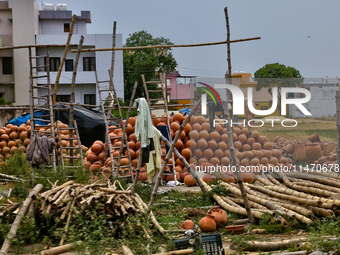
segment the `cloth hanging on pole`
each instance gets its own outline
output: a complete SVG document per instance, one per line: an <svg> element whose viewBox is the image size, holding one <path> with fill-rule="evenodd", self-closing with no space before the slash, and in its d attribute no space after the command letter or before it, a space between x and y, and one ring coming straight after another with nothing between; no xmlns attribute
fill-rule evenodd
<svg viewBox="0 0 340 255"><path fill-rule="evenodd" d="M152 183L153 181L154 175L155 177L156 171L160 170L162 166L161 161L161 154L160 139L162 135L162 134L157 128L153 127L155 134L153 141L154 146L154 150L150 151L149 154L149 161L146 165L145 167L149 183Z"/></svg>
<svg viewBox="0 0 340 255"><path fill-rule="evenodd" d="M52 139L45 136L34 135L27 149L27 153L26 154L28 161L31 165L38 166L42 164L49 164L50 162L50 154L55 146L55 142Z"/></svg>
<svg viewBox="0 0 340 255"><path fill-rule="evenodd" d="M145 98L137 98L139 99L135 99L134 106L137 106L138 117L136 121L135 128L135 133L137 140L141 142L141 148L143 148L148 147L146 146L150 144L150 139L154 137L155 133L154 135L153 123L148 104Z"/></svg>

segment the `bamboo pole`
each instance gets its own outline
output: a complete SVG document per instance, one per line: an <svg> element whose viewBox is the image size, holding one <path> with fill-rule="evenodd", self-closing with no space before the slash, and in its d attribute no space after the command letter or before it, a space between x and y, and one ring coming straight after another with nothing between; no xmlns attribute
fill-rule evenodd
<svg viewBox="0 0 340 255"><path fill-rule="evenodd" d="M158 188L161 182L162 177L169 160L172 155L173 151L182 131L184 130L184 128L189 121L191 117L196 111L198 107L201 103L201 99L200 99L193 108L188 116L183 122L178 131L173 141L172 142L168 152L163 162L162 168L161 169L158 174L149 203L148 207L147 212L151 210L151 206L152 206L155 200L157 193Z"/></svg>
<svg viewBox="0 0 340 255"><path fill-rule="evenodd" d="M53 98L52 102L53 104L53 108L55 107L59 81L61 75L62 69L64 65L67 54L70 44L71 38L73 34L74 25L76 20L77 15L76 17L75 13L72 18L71 25L66 44L61 62L59 66L58 71L55 82L53 94ZM54 111L54 115L55 117L55 113Z"/></svg>
<svg viewBox="0 0 340 255"><path fill-rule="evenodd" d="M232 243L230 246L231 249L245 251L270 251L282 249L287 249L290 245L295 244L302 243L300 242L305 242L308 240L305 238L300 238L298 239L292 239L274 242L261 242L253 241L243 242L239 244Z"/></svg>
<svg viewBox="0 0 340 255"><path fill-rule="evenodd" d="M9 46L1 47L0 50L11 50L16 49L29 48L33 48L50 47L64 47L67 45L65 44L35 44L31 45L25 45L13 46ZM70 47L75 47L78 45L76 44L70 44Z"/></svg>
<svg viewBox="0 0 340 255"><path fill-rule="evenodd" d="M269 190L268 187L274 187L276 186L268 186L264 187L248 184L247 186L254 189L262 192L270 196L285 200L286 200L299 203L300 204L304 204L314 206L321 206L322 204L323 203L319 200L314 200L302 198L292 195L285 194L279 193L281 192L275 192L274 189L277 191L279 190L277 186L273 189L274 190Z"/></svg>
<svg viewBox="0 0 340 255"><path fill-rule="evenodd" d="M337 137L338 141L337 152L337 164L339 167L340 161L340 92L338 89L336 92L336 107L337 125Z"/></svg>
<svg viewBox="0 0 340 255"><path fill-rule="evenodd" d="M221 41L219 42L206 43L194 44L190 44L170 45L160 45L144 46L130 47L110 48L99 48L83 49L80 51L85 52L106 51L119 50L129 50L129 51L146 49L165 48L193 47L208 46L218 45L223 44L227 44L227 41ZM230 43L244 42L247 41L258 40L262 38L260 37L251 37L253 38L248 38L233 40L230 41ZM72 53L76 52L75 50L71 50Z"/></svg>
<svg viewBox="0 0 340 255"><path fill-rule="evenodd" d="M190 173L196 181L198 185L201 189L204 194L208 193L207 192L207 191L201 180L198 176L196 172L181 154L176 148L174 148L174 152L175 154L181 161L189 171ZM161 139L165 144L167 146L170 148L171 147L171 143L163 136L161 136Z"/></svg>
<svg viewBox="0 0 340 255"><path fill-rule="evenodd" d="M9 232L7 235L7 237L4 242L0 251L0 255L5 255L10 247L10 243L13 238L14 238L16 234L20 224L30 205L32 201L32 196L35 195L35 196L42 190L43 186L44 185L39 184L34 187L34 188L30 193L23 203L23 204L13 223Z"/></svg>
<svg viewBox="0 0 340 255"><path fill-rule="evenodd" d="M244 188L244 186L243 181L241 176L239 164L237 159L233 142L233 136L231 127L229 123L231 123L229 114L228 103L226 105L226 110L227 116L228 121L226 125L227 127L227 132L228 136L229 144L230 155L233 163L236 168L236 179L241 193L240 197L241 196L244 201L245 208L247 212L250 224L251 223L255 221L252 214L250 205L249 204L247 194ZM227 100L229 99L227 96ZM222 114L225 115L225 114L226 113Z"/></svg>
<svg viewBox="0 0 340 255"><path fill-rule="evenodd" d="M311 187L313 187L330 191L331 192L340 193L340 189L335 187L325 185L311 181L295 179L296 178L289 178L290 181L297 185Z"/></svg>
<svg viewBox="0 0 340 255"><path fill-rule="evenodd" d="M227 55L228 71L228 75L230 78L232 74L231 71L232 70L231 63L231 55L230 42L231 44L230 37L230 31L229 20L227 7L225 7L224 10L226 23L227 35L227 42L226 40L227 48Z"/></svg>
<svg viewBox="0 0 340 255"><path fill-rule="evenodd" d="M294 172L290 173L286 173L286 176L295 178L308 180L316 182L323 184L332 186L340 188L340 183L336 180L335 180L328 178L322 178L315 175L315 173L307 173L309 174L303 173L297 173Z"/></svg>
<svg viewBox="0 0 340 255"><path fill-rule="evenodd" d="M284 173L278 173L278 174L283 180L286 186L287 186L293 189L306 193L315 193L315 194L327 197L329 197L336 194L336 193L328 191L329 190L324 190L312 187L299 186L289 181L289 180Z"/></svg>
<svg viewBox="0 0 340 255"><path fill-rule="evenodd" d="M221 197L223 201L224 201L228 204L235 207L242 208L244 207L242 207L238 204L231 198L223 197ZM242 202L240 203L244 202L242 201L244 200L240 199ZM259 209L263 209L265 208L261 208Z"/></svg>
<svg viewBox="0 0 340 255"><path fill-rule="evenodd" d="M129 247L123 245L122 247L122 251L124 255L134 255L134 254Z"/></svg>
<svg viewBox="0 0 340 255"><path fill-rule="evenodd" d="M213 197L220 206L224 209L230 212L231 212L243 215L248 216L248 213L246 209L242 208L235 207L230 205L225 202L224 202L222 198L216 194L213 194ZM261 212L255 211L251 211L253 220L255 218L261 219L263 214ZM202 181L206 188L208 192L212 190L212 188L203 181Z"/></svg>
<svg viewBox="0 0 340 255"><path fill-rule="evenodd" d="M79 245L81 244L81 241L79 241L77 242L68 244L56 247L41 251L41 255L55 255L67 252L73 250Z"/></svg>
<svg viewBox="0 0 340 255"><path fill-rule="evenodd" d="M152 255L180 255L193 254L195 252L194 249L190 248L188 249L179 250L175 251L165 252L154 254Z"/></svg>

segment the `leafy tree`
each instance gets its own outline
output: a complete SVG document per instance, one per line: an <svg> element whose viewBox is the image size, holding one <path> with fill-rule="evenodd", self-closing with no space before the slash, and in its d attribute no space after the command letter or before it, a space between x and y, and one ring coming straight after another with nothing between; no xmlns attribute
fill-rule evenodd
<svg viewBox="0 0 340 255"><path fill-rule="evenodd" d="M4 100L6 99L2 97L1 99L0 97L0 105L11 105L12 103L11 102Z"/></svg>
<svg viewBox="0 0 340 255"><path fill-rule="evenodd" d="M257 82L256 90L258 91L263 88L268 88L268 92L272 95L272 87L278 87L278 94L279 100L281 97L281 87L295 87L302 83L304 78L303 78L298 70L293 67L288 66L288 67L282 64L276 63L267 64L263 67L259 69L254 73L254 77Z"/></svg>
<svg viewBox="0 0 340 255"><path fill-rule="evenodd" d="M144 74L145 80L148 81L153 80L156 71L170 73L174 72L177 65L177 63L172 54L170 48L166 49L159 48L155 49L145 49L129 51L123 51L124 77L125 77L124 88L125 100L129 101L131 97L135 81L137 81L138 85L135 98L144 97L144 89L141 75ZM147 46L152 45L173 45L168 38L160 37L155 37L143 30L129 35L126 41L125 47ZM150 98L155 98L159 97L159 93L150 93ZM152 88L156 88L156 84L154 84Z"/></svg>

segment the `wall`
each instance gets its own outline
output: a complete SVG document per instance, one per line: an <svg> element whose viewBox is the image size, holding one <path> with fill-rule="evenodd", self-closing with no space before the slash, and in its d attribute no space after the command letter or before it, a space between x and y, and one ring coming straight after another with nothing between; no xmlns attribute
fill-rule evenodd
<svg viewBox="0 0 340 255"><path fill-rule="evenodd" d="M17 117L18 117L23 114L28 113L29 113L29 109L25 110L18 110L8 109L2 110L1 108L0 113L0 127L4 127L7 122Z"/></svg>
<svg viewBox="0 0 340 255"><path fill-rule="evenodd" d="M63 34L67 34L68 36L68 32L64 32L64 23L70 23L71 25L71 20L67 19L60 19L56 20L40 20L40 30L41 34L59 34L57 35ZM76 20L75 28L73 34L86 34L86 24L85 20Z"/></svg>
<svg viewBox="0 0 340 255"><path fill-rule="evenodd" d="M34 23L36 12L35 14L36 9L35 5L37 5L34 0L9 0L9 7L12 8L13 22L13 45L20 45L35 44L35 30L36 26ZM28 49L15 49L13 53L14 70L15 92L15 100L14 104L29 105L29 60Z"/></svg>
<svg viewBox="0 0 340 255"><path fill-rule="evenodd" d="M322 117L335 116L336 112L336 107L335 94L339 87L332 84L327 85L323 84L315 84L306 86L307 90L309 86L311 96L311 100L308 102L303 104L308 111L313 115L311 116L306 116L294 105L289 105L289 115L296 118L307 117Z"/></svg>

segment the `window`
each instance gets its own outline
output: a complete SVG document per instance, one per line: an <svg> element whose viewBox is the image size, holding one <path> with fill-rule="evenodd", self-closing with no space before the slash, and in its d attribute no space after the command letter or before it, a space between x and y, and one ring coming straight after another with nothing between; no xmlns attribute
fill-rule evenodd
<svg viewBox="0 0 340 255"><path fill-rule="evenodd" d="M65 71L73 71L73 59L66 59L65 62Z"/></svg>
<svg viewBox="0 0 340 255"><path fill-rule="evenodd" d="M96 71L96 68L95 57L83 57L83 71Z"/></svg>
<svg viewBox="0 0 340 255"><path fill-rule="evenodd" d="M58 69L60 65L60 57L50 57L50 71L58 71Z"/></svg>
<svg viewBox="0 0 340 255"><path fill-rule="evenodd" d="M70 30L70 23L64 23L64 32L69 32Z"/></svg>
<svg viewBox="0 0 340 255"><path fill-rule="evenodd" d="M84 94L84 104L95 105L96 105L96 95L94 94Z"/></svg>
<svg viewBox="0 0 340 255"><path fill-rule="evenodd" d="M70 102L70 95L57 95L56 101L61 102Z"/></svg>
<svg viewBox="0 0 340 255"><path fill-rule="evenodd" d="M4 98L5 96L5 94L4 93L0 93L0 98Z"/></svg>
<svg viewBox="0 0 340 255"><path fill-rule="evenodd" d="M291 93L290 91L288 94L288 97L286 98L294 98L295 94L294 96L294 92Z"/></svg>
<svg viewBox="0 0 340 255"><path fill-rule="evenodd" d="M2 74L13 74L13 58L11 57L2 57Z"/></svg>

